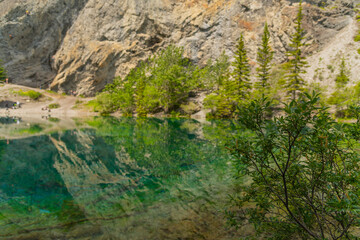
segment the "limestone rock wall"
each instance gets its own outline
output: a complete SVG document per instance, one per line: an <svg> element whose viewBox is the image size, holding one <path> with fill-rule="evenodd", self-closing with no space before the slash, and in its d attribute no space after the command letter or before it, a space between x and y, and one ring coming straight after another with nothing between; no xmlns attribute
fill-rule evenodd
<svg viewBox="0 0 360 240"><path fill-rule="evenodd" d="M100 90L116 76L124 76L141 61L146 59L157 50L173 43L184 47L187 56L195 62L203 64L210 58L215 58L223 51L232 56L240 32L244 33L248 45L251 64L255 65L254 60L264 21L268 21L272 36L274 49L278 52L276 61L283 61L290 34L292 33L291 25L296 16L297 8L297 1L275 0L116 0L100 1L96 0L1 0L0 5L0 58L4 60L12 82L38 87L41 85L62 92L73 90L86 96L93 95ZM350 23L354 13L353 8L358 0L325 1L313 0L304 4L304 27L307 32L307 53L314 53L324 46ZM30 11L30 15L26 15L26 10ZM330 7L335 3L337 7Z"/></svg>
<svg viewBox="0 0 360 240"><path fill-rule="evenodd" d="M56 71L51 68L50 61L53 54L55 54L62 42L68 30L76 19L80 10L83 8L87 0L31 0L27 1L23 0L2 0L0 4L0 59L4 62L10 78L14 83L22 84L35 87L39 87L43 84L51 82L56 75Z"/></svg>

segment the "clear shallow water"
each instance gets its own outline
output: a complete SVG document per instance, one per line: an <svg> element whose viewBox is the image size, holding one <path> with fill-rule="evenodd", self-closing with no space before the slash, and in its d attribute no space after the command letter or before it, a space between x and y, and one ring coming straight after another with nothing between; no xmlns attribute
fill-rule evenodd
<svg viewBox="0 0 360 240"><path fill-rule="evenodd" d="M76 122L78 127L71 130L53 131L49 133L42 133L47 124L41 124L2 120L0 124L24 124L21 131L26 133L26 137L0 140L0 238L20 239L238 239L238 233L226 227L224 217L225 204L232 187L231 158L223 145L236 131L231 122L215 122L202 124L194 120L111 118L95 118ZM19 130L15 128L12 132L18 134Z"/></svg>

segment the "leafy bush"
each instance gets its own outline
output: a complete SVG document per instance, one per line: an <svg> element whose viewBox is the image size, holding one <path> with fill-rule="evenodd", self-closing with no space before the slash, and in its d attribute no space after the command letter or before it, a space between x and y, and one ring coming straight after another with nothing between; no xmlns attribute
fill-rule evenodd
<svg viewBox="0 0 360 240"><path fill-rule="evenodd" d="M339 68L339 72L336 77L335 81L338 88L344 87L350 80L349 76L349 72L347 68L346 67L345 59L343 58L342 57L341 62Z"/></svg>
<svg viewBox="0 0 360 240"><path fill-rule="evenodd" d="M127 77L123 79L119 78L115 78L113 83L106 86L103 92L97 96L97 100L100 112L109 113L119 110L126 115L132 115L135 111L141 116L146 116L147 113L153 113L161 110L167 113L177 110L182 103L187 99L189 91L202 85L198 83L199 75L196 67L187 59L183 57L184 49L171 45L166 49L159 52L138 67L132 70Z"/></svg>
<svg viewBox="0 0 360 240"><path fill-rule="evenodd" d="M118 108L118 104L120 103L116 100L118 99L116 95L114 94L106 93L102 93L97 96L96 101L94 100L88 102L87 106L88 106L92 107L95 112L100 112L102 115L106 114L105 115L116 111Z"/></svg>
<svg viewBox="0 0 360 240"><path fill-rule="evenodd" d="M41 125L37 124L31 124L29 128L23 129L18 130L18 133L21 134L36 134L42 132L44 129Z"/></svg>
<svg viewBox="0 0 360 240"><path fill-rule="evenodd" d="M58 94L58 93L52 90L46 90L47 93L54 94Z"/></svg>
<svg viewBox="0 0 360 240"><path fill-rule="evenodd" d="M60 108L60 104L58 103L53 103L49 104L48 108L51 109L55 109Z"/></svg>
<svg viewBox="0 0 360 240"><path fill-rule="evenodd" d="M241 223L250 223L254 225L258 234L266 233L267 238L278 239L337 239L351 239L350 229L354 226L359 226L360 212L359 213L360 200L358 196L360 189L358 160L360 156L358 152L359 146L345 128L331 119L325 108L318 107L319 97L315 93L311 96L307 94L301 98L292 101L283 108L284 116L267 119L266 116L271 106L271 102L266 99L257 100L240 109L238 116L240 122L246 130L252 132L252 136L238 139L231 149L232 154L236 157L235 164L238 170L237 177L246 176L250 177L251 181L241 185L239 193L232 198L234 205L238 207L238 211L229 211L230 220L235 226Z"/></svg>
<svg viewBox="0 0 360 240"><path fill-rule="evenodd" d="M60 119L59 118L51 117L47 119L50 120L48 121L55 123L59 123L60 121Z"/></svg>
<svg viewBox="0 0 360 240"><path fill-rule="evenodd" d="M39 92L33 90L25 91L24 91L20 89L19 91L15 91L14 93L19 95L22 96L26 96L32 99L33 100L38 100L41 96L42 98L42 94Z"/></svg>
<svg viewBox="0 0 360 240"><path fill-rule="evenodd" d="M236 106L232 100L226 97L225 93L223 92L218 91L218 92L208 95L204 100L204 106L205 108L210 110L210 114L209 112L207 116L209 118L232 118L236 108Z"/></svg>
<svg viewBox="0 0 360 240"><path fill-rule="evenodd" d="M201 109L199 109L200 107L194 102L189 102L185 104L182 104L180 107L180 108L183 113L190 116L191 115L199 111Z"/></svg>
<svg viewBox="0 0 360 240"><path fill-rule="evenodd" d="M354 40L355 42L359 42L360 40L360 33L358 33L354 38Z"/></svg>
<svg viewBox="0 0 360 240"><path fill-rule="evenodd" d="M90 109L95 112L99 112L101 107L101 106L98 100L91 100L89 101L85 104L85 108L86 107Z"/></svg>
<svg viewBox="0 0 360 240"><path fill-rule="evenodd" d="M189 91L193 89L196 84L193 77L193 73L195 69L194 65L189 62L189 60L183 57L184 52L183 48L176 47L172 45L166 49L161 51L149 60L149 70L150 75L147 84L155 90L157 94L156 94L159 104L163 109L165 113L169 113L179 107L180 105L188 96Z"/></svg>

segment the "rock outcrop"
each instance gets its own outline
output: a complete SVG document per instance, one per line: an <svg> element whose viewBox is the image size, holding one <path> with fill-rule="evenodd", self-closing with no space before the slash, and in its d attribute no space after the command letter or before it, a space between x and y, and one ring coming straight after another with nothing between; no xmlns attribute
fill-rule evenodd
<svg viewBox="0 0 360 240"><path fill-rule="evenodd" d="M106 1L90 0L30 0L26 1L16 0L1 0L0 5L0 57L4 62L12 82L36 87L43 86L62 92L75 91L86 96L93 95L100 90L116 76L124 76L141 61L146 59L157 50L163 48L172 43L184 47L186 55L193 61L203 64L210 58L215 58L223 51L232 56L240 32L244 32L249 50L249 55L254 66L255 53L264 22L268 21L272 36L274 49L278 52L276 61L283 61L292 30L293 21L296 16L298 1L274 0L149 0L110 0ZM304 27L307 33L307 54L314 53L326 45L343 29L350 24L354 14L353 8L359 1L350 0L328 1L312 0L304 4Z"/></svg>
<svg viewBox="0 0 360 240"><path fill-rule="evenodd" d="M36 0L27 1L19 0L4 0L0 2L0 58L4 62L10 78L12 82L34 87L41 87L41 85L51 82L56 75L56 71L53 70L50 63L52 56L56 53L68 30L72 26L78 15L80 10L85 6L86 0L48 0L50 1Z"/></svg>

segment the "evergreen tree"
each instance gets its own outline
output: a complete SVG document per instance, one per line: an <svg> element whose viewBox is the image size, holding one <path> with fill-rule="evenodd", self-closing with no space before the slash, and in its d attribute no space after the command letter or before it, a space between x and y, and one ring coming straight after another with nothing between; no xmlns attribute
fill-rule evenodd
<svg viewBox="0 0 360 240"><path fill-rule="evenodd" d="M247 52L245 46L243 35L241 33L238 43L236 47L237 49L235 55L235 61L231 64L234 68L231 74L232 79L228 78L227 69L228 68L227 61L227 57L224 53L222 59L217 63L222 66L219 68L221 69L218 80L218 88L215 92L204 99L204 105L206 108L211 110L209 117L220 118L229 118L233 117L237 105L241 105L242 101L245 100L251 88L250 77L250 67L248 61Z"/></svg>
<svg viewBox="0 0 360 240"><path fill-rule="evenodd" d="M136 93L135 97L136 103L136 111L139 117L146 117L147 114L146 103L144 100L146 99L145 96L144 91L145 93L146 83L145 78L139 78L136 84Z"/></svg>
<svg viewBox="0 0 360 240"><path fill-rule="evenodd" d="M194 77L197 81L199 86L198 87L202 89L213 90L214 90L218 91L228 77L229 79L229 69L230 65L229 58L225 53L225 51L223 51L221 55L214 61L213 62L210 58L207 62L206 66L202 68L197 67L194 72Z"/></svg>
<svg viewBox="0 0 360 240"><path fill-rule="evenodd" d="M6 80L7 76L5 68L2 66L2 62L0 59L0 82L4 82Z"/></svg>
<svg viewBox="0 0 360 240"><path fill-rule="evenodd" d="M256 88L263 92L265 91L269 84L270 66L271 60L272 62L274 52L273 52L271 47L269 43L270 41L270 35L267 22L266 21L264 28L261 47L258 48L257 59L259 66L256 70L257 70L258 76L258 81L256 85Z"/></svg>
<svg viewBox="0 0 360 240"><path fill-rule="evenodd" d="M348 83L350 79L348 75L348 71L346 67L345 59L343 57L340 64L340 69L339 73L336 77L335 81L338 88L343 87Z"/></svg>
<svg viewBox="0 0 360 240"><path fill-rule="evenodd" d="M289 65L288 73L287 78L287 82L286 86L289 93L294 101L295 100L298 92L303 92L305 83L303 78L300 75L307 72L303 69L306 67L307 63L304 56L302 56L302 49L304 45L303 41L304 39L304 30L302 27L302 21L303 17L302 10L302 0L299 3L299 8L296 21L295 33L292 37L290 46L291 50L288 51Z"/></svg>
<svg viewBox="0 0 360 240"><path fill-rule="evenodd" d="M250 68L248 60L247 53L245 46L243 34L241 34L237 46L237 50L235 54L235 61L231 64L234 68L232 73L233 81L229 85L230 89L230 93L233 97L233 98L238 104L241 100L245 99L248 93L251 88L250 77Z"/></svg>
<svg viewBox="0 0 360 240"><path fill-rule="evenodd" d="M215 62L211 67L210 76L212 80L212 81L215 85L217 90L222 86L224 82L228 77L228 70L230 66L229 59L229 58L225 53L225 51L223 51L221 55L217 58Z"/></svg>

